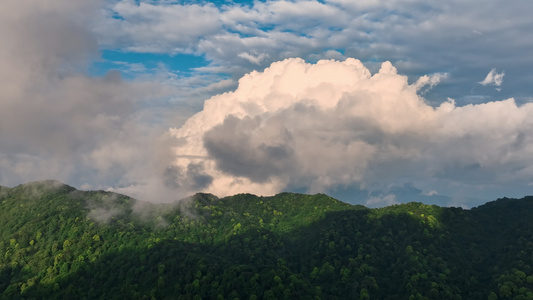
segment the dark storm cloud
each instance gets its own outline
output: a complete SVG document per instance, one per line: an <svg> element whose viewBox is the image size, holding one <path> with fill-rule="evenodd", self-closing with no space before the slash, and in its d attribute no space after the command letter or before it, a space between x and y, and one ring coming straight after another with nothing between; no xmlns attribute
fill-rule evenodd
<svg viewBox="0 0 533 300"><path fill-rule="evenodd" d="M233 175L246 177L255 182L266 182L270 177L290 173L290 169L296 167L297 163L292 150L289 146L291 138L290 134L283 127L273 128L268 124L262 125L260 118L247 118L240 119L230 115L226 118L222 124L213 128L205 133L204 138L204 145L209 154L216 162L218 167L223 171ZM272 136L272 130L276 131L275 136ZM274 139L268 139L274 137Z"/></svg>

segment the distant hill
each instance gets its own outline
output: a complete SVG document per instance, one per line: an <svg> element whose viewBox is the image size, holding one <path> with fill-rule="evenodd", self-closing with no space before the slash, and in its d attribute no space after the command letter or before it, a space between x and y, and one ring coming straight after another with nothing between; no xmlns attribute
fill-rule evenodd
<svg viewBox="0 0 533 300"><path fill-rule="evenodd" d="M12 188L0 187L0 299L533 299L533 197L518 199L500 199L470 210L458 208L445 208L415 202L376 209L350 205L322 194L312 195L284 193L269 198L243 194L222 198L207 194L199 194L173 204L156 205L139 201L122 195L101 191L80 191L56 181L32 182Z"/></svg>

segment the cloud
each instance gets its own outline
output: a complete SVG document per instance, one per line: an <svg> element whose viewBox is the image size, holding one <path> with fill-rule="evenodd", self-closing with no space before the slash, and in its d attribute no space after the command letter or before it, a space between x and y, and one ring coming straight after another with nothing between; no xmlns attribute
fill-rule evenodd
<svg viewBox="0 0 533 300"><path fill-rule="evenodd" d="M503 78L505 74L505 72L498 73L497 74L496 69L493 68L487 75L484 80L479 82L479 84L486 86L487 85L501 86L503 82Z"/></svg>
<svg viewBox="0 0 533 300"><path fill-rule="evenodd" d="M118 208L111 208L97 207L92 209L91 209L87 216L88 217L94 220L98 223L103 224L110 223L111 219L122 213L124 213Z"/></svg>
<svg viewBox="0 0 533 300"><path fill-rule="evenodd" d="M196 50L196 46L203 37L215 34L220 30L222 24L218 15L219 11L213 4L200 5L196 4L172 5L168 4L158 5L150 3L126 0L112 3L106 15L94 26L94 30L100 33L102 44L138 52L163 53L191 53ZM107 31L112 27L113 31Z"/></svg>
<svg viewBox="0 0 533 300"><path fill-rule="evenodd" d="M330 30L338 30L347 25L350 16L337 7L314 1L305 1L301 2L283 1L256 2L252 5L225 5L218 8L212 4L159 4L151 2L137 2L125 0L110 5L94 29L102 46L110 48L121 48L130 51L156 53L192 53L205 56L211 62L210 67L223 66L225 72L239 76L257 66L264 67L273 61L292 56L303 56L309 50L317 52L325 51L339 43L331 41L325 50L322 43L327 41Z"/></svg>
<svg viewBox="0 0 533 300"><path fill-rule="evenodd" d="M170 147L161 137L167 129L153 120L158 111L152 107L154 99L168 95L169 89L155 82L125 82L118 71L110 71L104 76L96 77L87 75L87 68L93 60L98 58L98 42L94 34L89 28L100 10L100 1L21 1L8 0L0 2L0 34L3 45L0 50L0 150L0 184L13 185L29 181L53 178L77 186L104 188L111 186L127 186L145 181L147 176L156 176L163 181L163 171L169 164L162 161L159 152Z"/></svg>
<svg viewBox="0 0 533 300"><path fill-rule="evenodd" d="M424 74L448 73L453 80L454 88L432 90L432 95L455 98L460 103L468 103L466 98L471 87L469 83L478 81L476 75L490 64L502 65L514 78L509 83L520 97L527 97L526 88L531 78L530 72L521 66L533 63L528 46L532 43L529 33L532 23L524 7L530 4L525 0L514 1L505 5L496 0L486 1L482 9L472 1L431 2L416 0L394 1L349 1L339 0L317 1L257 1L246 3L226 3L216 6L210 2L195 4L122 0L110 4L99 22L93 27L100 45L106 48L155 53L190 53L204 57L209 65L200 72L210 71L214 74L229 74L234 80L255 69L263 69L273 62L292 57L300 57L309 62L327 58L343 59L347 57L355 57L366 63L389 60L411 78L417 78ZM500 95L491 93L489 101L499 99Z"/></svg>
<svg viewBox="0 0 533 300"><path fill-rule="evenodd" d="M396 196L393 194L388 194L388 195L381 197L372 197L367 200L365 204L368 207L379 207L388 206L398 204L400 203L396 201Z"/></svg>
<svg viewBox="0 0 533 300"><path fill-rule="evenodd" d="M519 106L511 99L476 105L457 106L451 99L433 108L418 94L426 87L434 86L441 76L423 77L412 84L388 62L384 62L378 72L373 74L358 60L350 58L344 61L323 60L311 65L300 59L289 59L274 63L262 72L253 72L242 77L235 91L215 96L205 102L203 110L192 117L180 128L171 129L170 133L178 142L174 149L176 169L182 177L190 166L209 180L202 190L222 196L239 192L270 194L293 189L303 189L309 192L324 192L340 186L355 186L362 189L384 188L395 182L419 183L426 186L426 190L444 189L458 184L471 191L487 186L503 186L512 182L531 182L533 170L527 167L532 164L533 142L525 133L533 128L533 123L526 117L533 112L533 104Z"/></svg>
<svg viewBox="0 0 533 300"><path fill-rule="evenodd" d="M433 196L438 195L438 192L434 190L430 190L432 191L424 192L423 195L428 196Z"/></svg>
<svg viewBox="0 0 533 300"><path fill-rule="evenodd" d="M245 52L240 52L242 53L237 54L237 56L245 59L255 64L260 65L261 61L263 61L267 56L266 54L262 53L258 55L255 56Z"/></svg>
<svg viewBox="0 0 533 300"><path fill-rule="evenodd" d="M189 5L173 1L156 1L8 0L0 2L0 66L0 184L9 185L51 177L78 186L116 190L145 200L171 201L202 189L223 195L246 191L268 194L287 189L316 192L351 186L372 190L390 183L418 182L424 191L438 190L441 196L454 191L493 191L502 186L515 187L532 182L531 173L530 104L519 105L529 100L531 75L523 66L533 61L529 50L531 22L523 0L501 5L500 1L490 0L481 8L473 2L433 3L418 1L257 1L247 4L228 3L218 6L204 1ZM125 81L118 71L110 70L103 76L88 76L88 69L99 56L100 49L122 52L176 54L181 52L204 57L207 65L191 68L191 77L160 63L156 69L126 59L112 62L127 73ZM499 95L471 95L467 93L487 66L496 65L507 70L506 89ZM482 82L499 87L504 75L495 71ZM495 100L482 105L463 105L470 99ZM200 101L210 98L201 112L187 119L201 108ZM497 16L503 23L485 16ZM448 96L456 99L442 103ZM327 61L326 57L345 61ZM165 134L169 126L177 127Z"/></svg>

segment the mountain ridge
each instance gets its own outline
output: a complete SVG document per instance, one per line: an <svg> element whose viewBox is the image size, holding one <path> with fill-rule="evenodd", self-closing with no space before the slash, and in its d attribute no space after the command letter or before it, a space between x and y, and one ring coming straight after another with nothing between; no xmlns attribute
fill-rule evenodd
<svg viewBox="0 0 533 300"><path fill-rule="evenodd" d="M154 203L150 201L136 199L134 200L139 201L156 204L170 204L182 201L202 195L209 195L220 199L244 195L256 197L270 198L286 194L309 195L323 195L349 205L365 207L371 209L376 209L392 206L412 203L412 202L430 205L436 205L440 207L459 207L451 205L453 206L440 205L434 202L428 203L420 201L411 201L404 203L396 203L381 207L370 207L360 204L355 204L343 201L324 193L309 194L298 192L288 192L284 191L270 196L259 196L249 193L239 193L234 195L222 197L221 198L211 193L199 192L196 193L187 197L170 202L160 203ZM0 185L0 192L2 189L9 190L19 188L31 188L44 189L64 188L70 191L89 192L100 192L111 193L127 197L134 199L134 198L117 192L99 189L93 190L81 190L55 179L48 179L44 180L38 180L20 184L10 187ZM485 205L486 204L501 200L516 200L516 198L501 197L495 200L488 201L480 205L468 208L462 207L464 209L471 210ZM525 196L519 199L530 197L531 196Z"/></svg>

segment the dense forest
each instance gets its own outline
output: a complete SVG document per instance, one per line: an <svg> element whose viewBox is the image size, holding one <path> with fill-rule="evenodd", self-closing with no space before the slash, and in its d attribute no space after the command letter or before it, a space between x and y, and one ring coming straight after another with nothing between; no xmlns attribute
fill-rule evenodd
<svg viewBox="0 0 533 300"><path fill-rule="evenodd" d="M0 299L329 299L533 299L533 197L518 199L500 199L469 210L416 203L403 204L376 209L350 205L321 194L311 195L284 193L271 197L261 197L245 194L222 198L207 194L199 194L172 204L149 204L122 195L99 191L80 191L55 181L42 181L10 188L0 187Z"/></svg>

